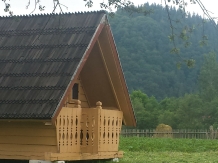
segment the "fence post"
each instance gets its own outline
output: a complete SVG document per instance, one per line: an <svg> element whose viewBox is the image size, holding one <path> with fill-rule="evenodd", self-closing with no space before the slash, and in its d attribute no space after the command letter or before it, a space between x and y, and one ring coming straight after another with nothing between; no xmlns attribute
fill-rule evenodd
<svg viewBox="0 0 218 163"><path fill-rule="evenodd" d="M210 138L213 139L214 137L214 132L212 124L209 128L210 130Z"/></svg>
<svg viewBox="0 0 218 163"><path fill-rule="evenodd" d="M217 128L214 132L215 136L214 134L214 139L217 139Z"/></svg>

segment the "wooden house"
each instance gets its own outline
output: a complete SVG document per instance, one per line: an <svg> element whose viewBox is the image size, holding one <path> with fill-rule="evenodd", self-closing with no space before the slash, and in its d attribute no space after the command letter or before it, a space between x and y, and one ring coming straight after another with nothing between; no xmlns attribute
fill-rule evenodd
<svg viewBox="0 0 218 163"><path fill-rule="evenodd" d="M33 15L9 17L0 17L0 159L31 160L43 160L52 161L100 159L118 158L122 156L122 152L118 152L119 136L122 124L135 127L136 123L127 88L113 37L105 11L97 11L99 12L75 13L40 15Z"/></svg>

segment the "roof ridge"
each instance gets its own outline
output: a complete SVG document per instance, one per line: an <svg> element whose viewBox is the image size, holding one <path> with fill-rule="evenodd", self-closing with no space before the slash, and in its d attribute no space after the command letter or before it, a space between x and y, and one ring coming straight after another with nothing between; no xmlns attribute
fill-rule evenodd
<svg viewBox="0 0 218 163"><path fill-rule="evenodd" d="M0 16L0 18L7 18L22 17L30 17L45 16L50 16L65 15L72 15L87 14L98 13L102 13L106 14L106 10L99 10L95 11L95 10L93 11L89 11L73 12L57 13L48 13L34 14L30 14L16 15L10 16L8 15L4 16Z"/></svg>

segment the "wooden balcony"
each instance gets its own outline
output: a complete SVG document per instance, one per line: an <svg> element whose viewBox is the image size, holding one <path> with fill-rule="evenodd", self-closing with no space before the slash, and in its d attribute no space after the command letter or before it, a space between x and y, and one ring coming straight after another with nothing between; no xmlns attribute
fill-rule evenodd
<svg viewBox="0 0 218 163"><path fill-rule="evenodd" d="M123 113L121 111L113 110L107 110L102 108L102 102L96 102L96 108L80 108L80 101L77 101L74 108L64 107L57 118L56 123L56 129L58 152L56 153L48 153L46 160L73 160L96 159L104 159L111 158L122 157L122 152L118 152L119 138L120 133L122 124Z"/></svg>

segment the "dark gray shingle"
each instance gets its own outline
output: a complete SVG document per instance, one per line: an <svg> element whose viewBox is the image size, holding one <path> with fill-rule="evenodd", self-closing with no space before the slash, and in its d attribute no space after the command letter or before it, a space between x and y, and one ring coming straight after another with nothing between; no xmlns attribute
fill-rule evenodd
<svg viewBox="0 0 218 163"><path fill-rule="evenodd" d="M0 20L0 118L3 119L13 118L34 119L46 119L52 116L79 63L84 54L85 51L93 36L96 29L105 13L103 10L98 12L78 13L46 15L25 16L9 17L1 17Z"/></svg>

